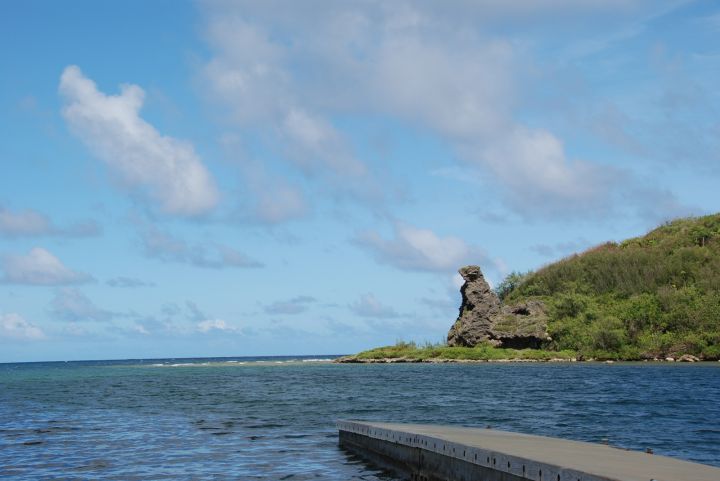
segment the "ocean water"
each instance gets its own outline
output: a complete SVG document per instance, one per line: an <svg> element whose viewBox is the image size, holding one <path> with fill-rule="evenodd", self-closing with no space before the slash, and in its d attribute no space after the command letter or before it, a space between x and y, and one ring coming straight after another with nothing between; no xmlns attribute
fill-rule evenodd
<svg viewBox="0 0 720 481"><path fill-rule="evenodd" d="M657 453L720 466L720 364L445 364L341 365L305 358L237 358L53 363L0 364L0 479L35 480L138 480L161 479L186 480L393 480L390 476L368 466L338 448L335 419L347 419L450 424L486 427L595 442L607 438L611 444L640 451L650 447Z"/></svg>

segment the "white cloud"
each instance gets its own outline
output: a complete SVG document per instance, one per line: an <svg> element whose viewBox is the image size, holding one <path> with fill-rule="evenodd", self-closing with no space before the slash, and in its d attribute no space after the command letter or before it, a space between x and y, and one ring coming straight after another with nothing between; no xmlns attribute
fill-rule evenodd
<svg viewBox="0 0 720 481"><path fill-rule="evenodd" d="M100 232L100 228L95 222L89 221L78 223L65 227L60 227L54 224L50 218L43 214L31 209L13 211L0 205L0 236L11 237L27 237L50 236L75 237L81 237L98 235Z"/></svg>
<svg viewBox="0 0 720 481"><path fill-rule="evenodd" d="M378 262L388 264L404 270L435 271L441 272L456 269L460 266L472 263L479 263L487 259L486 254L476 246L469 245L463 240L454 236L440 237L431 230L414 227L403 223L395 223L394 228L394 239L385 239L376 232L372 231L363 232L356 237L355 242L372 252Z"/></svg>
<svg viewBox="0 0 720 481"><path fill-rule="evenodd" d="M7 283L37 285L61 285L81 283L91 280L90 276L73 270L67 267L56 257L44 248L35 247L25 255L6 255L0 262L4 275L0 280Z"/></svg>
<svg viewBox="0 0 720 481"><path fill-rule="evenodd" d="M391 306L387 306L383 304L372 294L368 293L361 296L360 299L349 305L350 310L354 313L362 317L366 317L380 319L395 318L400 316Z"/></svg>
<svg viewBox="0 0 720 481"><path fill-rule="evenodd" d="M204 71L215 93L231 108L243 126L253 121L265 122L284 134L289 158L309 172L327 172L348 177L367 175L367 167L350 154L345 141L328 118L335 112L353 110L388 115L431 129L449 140L464 160L493 174L516 210L525 213L553 215L567 207L598 206L611 188L604 167L567 159L561 141L548 131L526 127L512 118L517 90L514 79L518 61L515 47L510 41L484 36L477 25L472 28L467 18L475 18L482 26L486 12L512 16L567 7L569 2L545 2L532 8L505 7L496 2L486 2L481 6L451 6L446 13L429 3L404 4L375 2L346 4L324 8L320 19L284 5L285 15L272 16L266 6L248 5L234 7L223 3L210 3L209 39L215 53ZM281 41L268 33L281 27L291 41ZM305 69L319 72L313 76L301 75L295 65L300 60ZM463 28L451 27L459 21Z"/></svg>
<svg viewBox="0 0 720 481"><path fill-rule="evenodd" d="M204 66L204 77L219 101L230 104L235 121L244 126L252 126L255 122L275 119L285 114L292 97L289 92L289 76L282 66L285 59L285 49L270 40L269 35L259 26L254 26L243 20L236 14L216 16L208 26L207 33L209 42L216 50L216 56Z"/></svg>
<svg viewBox="0 0 720 481"><path fill-rule="evenodd" d="M586 215L590 208L596 213L608 212L613 185L619 185L623 173L617 169L579 160L572 161L568 159L562 141L548 131L517 126L502 137L481 146L473 147L474 152L466 152L467 158L491 170L507 189L506 200L516 211L525 216Z"/></svg>
<svg viewBox="0 0 720 481"><path fill-rule="evenodd" d="M498 40L489 40L472 35L461 39L455 34L450 34L444 39L435 37L432 31L413 29L409 31L385 33L376 48L368 53L374 57L374 62L367 65L369 76L372 80L370 95L376 98L377 108L412 121L421 123L454 140L474 139L479 135L486 137L502 132L507 126L512 99L514 49L509 43Z"/></svg>
<svg viewBox="0 0 720 481"><path fill-rule="evenodd" d="M627 192L637 187L637 180L614 168L567 152L562 139L548 129L525 122L518 115L523 97L543 75L545 66L532 64L532 33L528 33L527 25L545 29L575 23L567 19L603 15L614 35L627 30L627 23L635 25L677 6L681 1L616 0L602 1L545 0L536 2L513 2L487 0L475 2L383 2L379 1L323 3L322 8L308 9L305 5L282 2L204 2L211 56L203 71L211 90L242 128L264 126L284 141L287 157L307 172L367 178L365 185L354 187L358 194L373 198L367 187L372 183L371 168L352 155L335 118L356 114L399 120L435 133L455 149L460 160L481 171L511 209L527 218L597 217L609 215ZM579 42L596 34L594 30L583 36L571 31ZM333 180L348 191L348 186Z"/></svg>
<svg viewBox="0 0 720 481"><path fill-rule="evenodd" d="M216 205L219 195L213 179L190 143L162 135L139 115L144 99L144 91L136 85L123 84L119 95L107 95L97 89L96 84L84 75L77 66L68 66L62 74L59 89L66 103L63 109L63 115L71 130L130 187L137 188L150 198L164 213L191 216L206 213Z"/></svg>
<svg viewBox="0 0 720 481"><path fill-rule="evenodd" d="M215 331L226 332L237 332L240 330L238 328L230 325L225 321L221 319L208 319L197 323L196 330L202 333L207 333Z"/></svg>
<svg viewBox="0 0 720 481"><path fill-rule="evenodd" d="M85 321L108 321L113 317L113 313L97 307L90 299L77 289L71 288L63 288L56 291L55 296L50 304L50 309L53 315L63 320L72 322Z"/></svg>
<svg viewBox="0 0 720 481"><path fill-rule="evenodd" d="M32 324L18 314L14 313L8 313L6 314L0 314L0 338L5 338L19 340L38 340L45 339L46 337L45 333L38 327Z"/></svg>
<svg viewBox="0 0 720 481"><path fill-rule="evenodd" d="M462 160L491 174L509 206L524 216L588 215L588 208L601 209L612 191L613 170L605 166L568 158L561 140L549 131L524 125L514 118L513 111L517 98L516 71L521 60L516 47L508 41L486 38L477 33L447 33L444 37L436 36L442 28L427 20L427 29L414 29L408 32L387 34L376 51L369 54L378 56L367 77L374 79L372 95L380 100L382 110L430 128L450 141Z"/></svg>

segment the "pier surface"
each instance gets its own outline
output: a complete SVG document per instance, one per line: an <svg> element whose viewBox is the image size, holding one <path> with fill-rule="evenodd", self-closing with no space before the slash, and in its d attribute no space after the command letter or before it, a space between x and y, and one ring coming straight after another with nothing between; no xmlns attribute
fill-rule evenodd
<svg viewBox="0 0 720 481"><path fill-rule="evenodd" d="M403 473L411 479L419 481L525 481L720 481L720 468L604 445L486 429L433 425L399 424L354 421L338 421L338 427L341 446L381 466Z"/></svg>

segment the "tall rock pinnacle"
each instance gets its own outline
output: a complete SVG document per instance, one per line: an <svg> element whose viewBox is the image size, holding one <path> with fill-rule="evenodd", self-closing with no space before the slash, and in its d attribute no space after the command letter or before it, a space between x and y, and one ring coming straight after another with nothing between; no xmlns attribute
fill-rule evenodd
<svg viewBox="0 0 720 481"><path fill-rule="evenodd" d="M496 294L492 291L484 278L479 266L471 265L459 269L459 273L465 281L461 288L462 301L458 318L448 333L448 346L473 346L481 342L492 340L493 319L500 311L501 303Z"/></svg>

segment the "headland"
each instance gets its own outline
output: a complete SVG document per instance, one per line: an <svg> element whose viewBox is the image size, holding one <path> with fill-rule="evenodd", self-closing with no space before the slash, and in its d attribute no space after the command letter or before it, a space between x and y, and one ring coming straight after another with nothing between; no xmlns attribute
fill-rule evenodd
<svg viewBox="0 0 720 481"><path fill-rule="evenodd" d="M701 217L684 218L665 223L643 236L618 242L608 242L527 273L513 272L493 290L486 280L479 266L471 265L458 269L464 281L460 290L462 299L457 318L450 328L445 343L421 346L406 341L340 358L336 362L409 362L554 361L678 361L691 362L720 360L720 213Z"/></svg>

